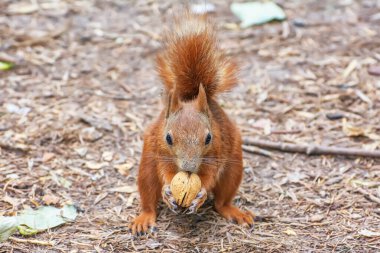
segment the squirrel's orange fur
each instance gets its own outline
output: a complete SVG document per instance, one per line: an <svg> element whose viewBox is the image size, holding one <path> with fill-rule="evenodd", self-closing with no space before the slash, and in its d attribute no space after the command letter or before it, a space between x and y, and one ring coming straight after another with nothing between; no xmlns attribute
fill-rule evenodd
<svg viewBox="0 0 380 253"><path fill-rule="evenodd" d="M156 218L156 209L158 202L162 197L169 206L168 200L164 193L163 188L169 184L176 173L181 170L189 171L198 174L202 183L202 193L213 193L215 200L215 209L224 217L242 224L253 225L253 215L249 212L244 212L233 206L232 202L242 179L243 169L242 160L241 139L239 131L216 101L216 95L233 87L237 84L237 66L225 57L217 44L213 26L203 17L186 14L184 18L177 20L174 31L166 33L165 47L157 58L157 69L164 86L163 100L165 107L157 119L147 130L144 137L144 144L138 176L138 188L140 193L142 213L132 222L131 229L134 234L139 234L147 232L148 228L155 226ZM205 201L206 195L194 203L195 210Z"/></svg>

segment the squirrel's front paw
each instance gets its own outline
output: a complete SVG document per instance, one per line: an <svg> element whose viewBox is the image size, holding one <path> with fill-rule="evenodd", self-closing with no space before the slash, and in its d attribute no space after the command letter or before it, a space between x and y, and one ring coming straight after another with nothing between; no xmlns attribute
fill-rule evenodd
<svg viewBox="0 0 380 253"><path fill-rule="evenodd" d="M169 209L175 213L179 213L177 212L178 208L178 205L177 205L174 197L173 197L171 189L169 184L165 185L164 186L162 189L162 196L163 200L169 208Z"/></svg>
<svg viewBox="0 0 380 253"><path fill-rule="evenodd" d="M205 188L202 188L195 198L191 203L191 204L187 210L188 210L187 213L188 214L196 213L200 206L201 207L203 205L207 198L207 192Z"/></svg>

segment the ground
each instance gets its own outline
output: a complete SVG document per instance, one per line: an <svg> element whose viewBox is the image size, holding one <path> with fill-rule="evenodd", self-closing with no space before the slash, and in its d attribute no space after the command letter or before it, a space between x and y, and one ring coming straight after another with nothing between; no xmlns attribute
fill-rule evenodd
<svg viewBox="0 0 380 253"><path fill-rule="evenodd" d="M80 211L76 221L27 238L17 234L0 245L0 252L313 252L380 252L380 163L377 159L336 156L311 156L273 151L268 156L244 153L244 179L234 203L267 219L256 223L252 231L223 220L213 209L211 200L194 215L175 215L160 203L157 236L134 239L127 231L128 223L139 213L139 197L135 190L136 178L141 151L143 130L160 111L160 84L154 69L155 54L160 49L161 33L165 26L170 26L173 14L185 5L176 1L68 0L46 1L23 1L3 0L0 4L0 60L15 62L15 67L0 74L0 215L14 215L17 211L50 203L58 206L73 202ZM240 30L236 19L229 10L230 1L214 1L217 11L210 16L218 26L220 45L241 66L239 86L218 100L241 129L243 136L274 141L372 149L379 148L380 120L380 79L370 70L380 62L380 1L278 1L287 13L288 20ZM44 246L30 239L55 245Z"/></svg>

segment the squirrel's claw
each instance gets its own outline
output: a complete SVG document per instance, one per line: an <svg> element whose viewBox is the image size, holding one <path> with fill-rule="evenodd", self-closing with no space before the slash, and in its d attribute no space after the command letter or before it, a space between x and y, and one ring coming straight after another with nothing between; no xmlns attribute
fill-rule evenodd
<svg viewBox="0 0 380 253"><path fill-rule="evenodd" d="M172 212L176 213L177 215L178 211L178 205L177 205L175 200L170 189L170 185L165 185L162 189L162 196L163 200Z"/></svg>
<svg viewBox="0 0 380 253"><path fill-rule="evenodd" d="M203 205L207 198L207 190L206 192L205 188L202 188L200 192L197 194L196 198L192 201L190 206L187 210L186 214L191 214L196 213L200 206L201 207Z"/></svg>
<svg viewBox="0 0 380 253"><path fill-rule="evenodd" d="M129 233L131 233L134 239L135 238L149 234L149 230L156 227L156 223L155 222L156 218L156 214L152 212L142 212L140 215L133 220L129 227Z"/></svg>

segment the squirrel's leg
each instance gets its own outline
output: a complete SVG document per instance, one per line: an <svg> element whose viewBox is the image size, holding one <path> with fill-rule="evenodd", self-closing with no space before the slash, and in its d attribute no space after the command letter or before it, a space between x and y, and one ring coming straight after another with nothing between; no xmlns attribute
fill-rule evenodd
<svg viewBox="0 0 380 253"><path fill-rule="evenodd" d="M237 191L239 186L242 179L243 169L242 162L240 163L227 163L225 169L221 175L213 191L215 198L215 208L218 213L225 218L230 221L232 221L242 225L252 226L254 222L254 214L248 211L243 211L238 208L231 203Z"/></svg>
<svg viewBox="0 0 380 253"><path fill-rule="evenodd" d="M130 227L131 233L134 235L145 235L150 229L150 232L156 232L156 220L157 212L156 210L159 199L161 195L161 188L162 186L159 179L157 175L157 165L155 161L146 157L149 157L144 155L147 152L143 152L139 170L138 181L138 187L140 195L141 203L141 208L142 210L139 216L135 218Z"/></svg>

